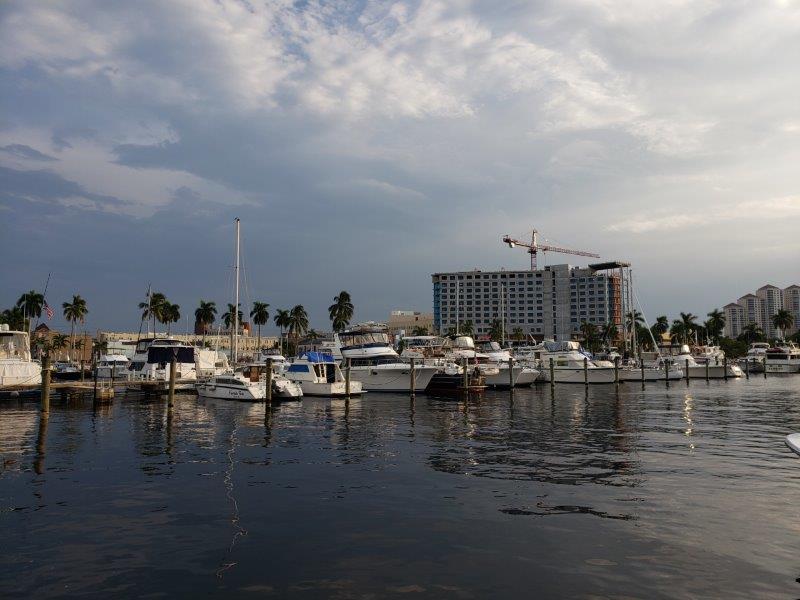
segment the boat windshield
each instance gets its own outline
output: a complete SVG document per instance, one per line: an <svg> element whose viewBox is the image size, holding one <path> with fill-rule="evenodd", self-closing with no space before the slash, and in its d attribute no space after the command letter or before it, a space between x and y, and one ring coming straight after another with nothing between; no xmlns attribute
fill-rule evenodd
<svg viewBox="0 0 800 600"><path fill-rule="evenodd" d="M389 339L387 334L383 332L354 332L340 334L341 343L342 347L348 347L372 345L389 345Z"/></svg>
<svg viewBox="0 0 800 600"><path fill-rule="evenodd" d="M28 337L26 333L20 332L0 332L0 358L17 358L27 360L31 359L28 345Z"/></svg>

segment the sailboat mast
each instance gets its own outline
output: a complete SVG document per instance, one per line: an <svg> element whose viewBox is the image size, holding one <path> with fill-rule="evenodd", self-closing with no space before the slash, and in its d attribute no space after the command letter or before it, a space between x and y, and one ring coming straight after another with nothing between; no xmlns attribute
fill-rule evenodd
<svg viewBox="0 0 800 600"><path fill-rule="evenodd" d="M239 323L238 319L239 305L239 278L240 256L240 218L235 218L236 238L235 261L235 291L234 316L234 330L232 354L234 367L238 358L238 333Z"/></svg>

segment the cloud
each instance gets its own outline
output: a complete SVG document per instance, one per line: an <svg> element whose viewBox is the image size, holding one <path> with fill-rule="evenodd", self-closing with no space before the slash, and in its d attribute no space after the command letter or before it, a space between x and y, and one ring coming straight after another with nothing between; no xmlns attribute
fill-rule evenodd
<svg viewBox="0 0 800 600"><path fill-rule="evenodd" d="M51 156L45 154L29 146L22 144L10 144L0 148L0 151L5 152L10 155L19 158L27 160L46 162L56 161L57 159Z"/></svg>
<svg viewBox="0 0 800 600"><path fill-rule="evenodd" d="M22 202L27 203L77 207L96 210L112 210L124 205L124 201L112 196L100 195L88 192L75 182L69 181L50 171L44 170L31 171L10 169L0 166L0 197L5 202Z"/></svg>

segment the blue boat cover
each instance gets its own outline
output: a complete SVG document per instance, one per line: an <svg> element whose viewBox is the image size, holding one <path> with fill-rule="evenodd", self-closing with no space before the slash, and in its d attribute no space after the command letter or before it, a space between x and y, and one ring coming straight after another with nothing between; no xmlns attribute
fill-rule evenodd
<svg viewBox="0 0 800 600"><path fill-rule="evenodd" d="M305 352L301 357L301 358L314 363L334 363L333 355L320 352Z"/></svg>

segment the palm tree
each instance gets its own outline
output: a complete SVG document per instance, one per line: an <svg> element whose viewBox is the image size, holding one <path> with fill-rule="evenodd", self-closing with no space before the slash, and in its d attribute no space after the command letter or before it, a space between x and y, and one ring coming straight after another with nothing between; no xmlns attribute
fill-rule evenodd
<svg viewBox="0 0 800 600"><path fill-rule="evenodd" d="M99 359L103 354L107 354L108 346L108 341L95 340L92 345L92 351L93 355Z"/></svg>
<svg viewBox="0 0 800 600"><path fill-rule="evenodd" d="M334 304L328 307L329 313L329 317L332 323L333 329L336 333L345 329L353 315L354 307L352 303L350 294L346 291L341 291L338 295L334 297Z"/></svg>
<svg viewBox="0 0 800 600"><path fill-rule="evenodd" d="M230 340L230 345L231 353L233 350L233 342L234 334L239 332L234 332L234 320L238 318L238 327L241 327L243 319L243 314L239 306L235 307L233 303L227 303L227 311L222 315L222 319L225 325L229 330Z"/></svg>
<svg viewBox="0 0 800 600"><path fill-rule="evenodd" d="M502 323L500 319L493 319L491 325L489 334L492 341L501 341L503 330Z"/></svg>
<svg viewBox="0 0 800 600"><path fill-rule="evenodd" d="M660 340L663 334L668 332L670 328L669 322L667 316L663 315L658 317L653 325L650 329L654 339Z"/></svg>
<svg viewBox="0 0 800 600"><path fill-rule="evenodd" d="M142 317L142 321L143 321L151 317L154 333L156 328L156 320L162 322L164 308L167 303L165 295L158 292L154 292L150 294L147 302L142 302L138 304L139 308L143 310Z"/></svg>
<svg viewBox="0 0 800 600"><path fill-rule="evenodd" d="M21 308L15 306L10 309L4 310L0 316L0 323L8 324L10 329L20 331L27 330L27 327L24 312Z"/></svg>
<svg viewBox="0 0 800 600"><path fill-rule="evenodd" d="M253 322L258 328L258 349L261 350L261 326L267 324L269 319L269 314L268 310L270 305L268 303L260 302L253 302L253 308L250 313L250 316Z"/></svg>
<svg viewBox="0 0 800 600"><path fill-rule="evenodd" d="M589 350L594 351L597 344L597 328L595 324L583 320L579 328L584 337L584 341L586 346Z"/></svg>
<svg viewBox="0 0 800 600"><path fill-rule="evenodd" d="M520 327L515 327L512 332L512 336L514 340L520 341L524 339L524 332L522 328Z"/></svg>
<svg viewBox="0 0 800 600"><path fill-rule="evenodd" d="M179 321L181 317L179 305L168 302L166 302L161 309L161 322L167 324L167 335L169 335L171 330L171 324Z"/></svg>
<svg viewBox="0 0 800 600"><path fill-rule="evenodd" d="M764 334L763 329L756 323L752 323L752 322L743 327L742 331L738 338L741 341L745 341L749 344L755 341L759 341L763 340Z"/></svg>
<svg viewBox="0 0 800 600"><path fill-rule="evenodd" d="M55 333L51 339L50 344L50 348L55 351L57 358L58 351L64 348L68 345L69 339L65 334Z"/></svg>
<svg viewBox="0 0 800 600"><path fill-rule="evenodd" d="M284 329L289 327L290 323L290 310L278 309L274 317L274 321L275 325L279 327L280 331L280 341L281 353L283 353L283 339Z"/></svg>
<svg viewBox="0 0 800 600"><path fill-rule="evenodd" d="M626 318L626 326L628 331L632 331L635 326L639 326L644 324L644 319L641 313L637 310L633 310L632 312L627 313Z"/></svg>
<svg viewBox="0 0 800 600"><path fill-rule="evenodd" d="M618 328L614 322L607 322L601 326L599 334L603 344L607 344L611 341L615 340L618 336Z"/></svg>
<svg viewBox="0 0 800 600"><path fill-rule="evenodd" d="M203 300L200 300L199 306L195 311L195 322L202 327L202 339L204 347L205 345L205 338L208 327L212 325L216 318L217 310L215 302L207 302Z"/></svg>
<svg viewBox="0 0 800 600"><path fill-rule="evenodd" d="M466 336L472 336L474 331L473 321L467 320L460 324L460 334Z"/></svg>
<svg viewBox="0 0 800 600"><path fill-rule="evenodd" d="M790 312L784 309L780 309L772 317L772 322L774 327L781 330L781 339L785 339L785 332L794 325L794 317Z"/></svg>
<svg viewBox="0 0 800 600"><path fill-rule="evenodd" d="M288 325L290 337L294 337L296 339L307 331L309 323L307 313L302 305L296 305L289 311L289 325Z"/></svg>
<svg viewBox="0 0 800 600"><path fill-rule="evenodd" d="M73 295L72 302L64 302L62 305L64 317L71 323L71 332L70 336L71 342L71 346L70 359L72 359L72 354L75 348L74 333L75 323L79 321L84 324L85 317L88 312L86 301L79 295Z"/></svg>
<svg viewBox="0 0 800 600"><path fill-rule="evenodd" d="M717 343L724 329L726 319L724 313L718 309L714 309L706 315L710 318L706 321L705 325L708 335L716 341Z"/></svg>
<svg viewBox="0 0 800 600"><path fill-rule="evenodd" d="M412 333L411 335L417 336L421 336L428 335L428 328L424 326L416 326L412 329Z"/></svg>
<svg viewBox="0 0 800 600"><path fill-rule="evenodd" d="M691 336L691 333L695 330L697 326L695 322L698 317L690 313L680 312L680 318L683 324L688 336ZM688 344L688 338L687 341Z"/></svg>
<svg viewBox="0 0 800 600"><path fill-rule="evenodd" d="M21 295L16 304L23 312L25 316L28 320L33 317L40 318L42 309L44 304L44 296L34 290L30 290L30 291Z"/></svg>

